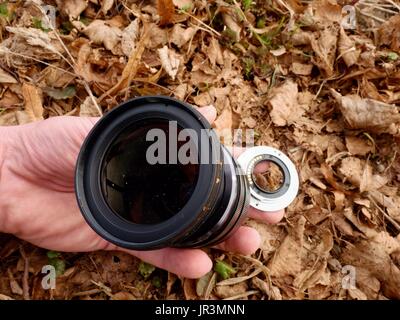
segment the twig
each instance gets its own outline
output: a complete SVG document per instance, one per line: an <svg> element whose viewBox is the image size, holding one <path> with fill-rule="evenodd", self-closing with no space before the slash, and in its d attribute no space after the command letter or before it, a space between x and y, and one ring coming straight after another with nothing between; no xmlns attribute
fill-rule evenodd
<svg viewBox="0 0 400 320"><path fill-rule="evenodd" d="M0 48L0 52L2 51L9 54L28 59L41 63L49 67L56 69L60 71L68 74L75 77L79 77L76 74L62 68L58 67L46 62L39 59L34 58L34 57L22 54L12 51L7 48Z"/></svg>
<svg viewBox="0 0 400 320"><path fill-rule="evenodd" d="M220 33L202 21L196 17L187 12L183 11L178 11L181 13L190 17L202 25L206 28L211 32L215 34L216 36L221 37L221 33Z"/></svg>
<svg viewBox="0 0 400 320"><path fill-rule="evenodd" d="M391 222L394 227L399 231L400 231L400 225L391 217L378 205L372 197L371 195L368 195L368 197L370 200L384 216L389 222Z"/></svg>
<svg viewBox="0 0 400 320"><path fill-rule="evenodd" d="M22 246L20 248L21 257L22 256L24 260L24 271L22 280L23 290L23 296L24 300L30 300L29 289L29 258L27 257L25 252Z"/></svg>

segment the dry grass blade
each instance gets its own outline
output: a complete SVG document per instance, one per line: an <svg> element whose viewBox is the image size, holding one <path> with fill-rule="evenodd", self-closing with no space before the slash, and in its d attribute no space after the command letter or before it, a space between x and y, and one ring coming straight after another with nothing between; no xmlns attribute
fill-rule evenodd
<svg viewBox="0 0 400 320"><path fill-rule="evenodd" d="M263 271L260 269L256 269L254 272L247 276L244 276L232 278L221 281L216 284L217 286L232 285L245 281L246 281L256 276Z"/></svg>

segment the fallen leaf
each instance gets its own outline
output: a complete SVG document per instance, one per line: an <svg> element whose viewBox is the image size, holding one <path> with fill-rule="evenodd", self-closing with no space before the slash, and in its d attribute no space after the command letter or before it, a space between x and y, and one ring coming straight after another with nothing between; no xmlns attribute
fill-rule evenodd
<svg viewBox="0 0 400 320"><path fill-rule="evenodd" d="M89 24L83 31L84 34L88 36L91 41L96 44L103 44L106 49L113 51L120 42L122 37L122 32L119 28L108 25L107 21L99 20L95 20Z"/></svg>
<svg viewBox="0 0 400 320"><path fill-rule="evenodd" d="M276 277L283 277L288 275L295 276L303 269L301 258L302 260L303 242L304 242L303 237L305 226L306 219L302 216L299 216L298 220L295 226L285 238L273 257L271 259L268 264L268 267L270 271L270 275Z"/></svg>
<svg viewBox="0 0 400 320"><path fill-rule="evenodd" d="M321 31L314 35L311 40L311 46L315 54L315 59L313 56L313 61L318 67L324 71L327 77L332 76L334 71L333 67L335 59L338 39L338 34L339 28L335 25L329 25Z"/></svg>
<svg viewBox="0 0 400 320"><path fill-rule="evenodd" d="M264 293L272 300L282 300L282 296L280 291L278 287L275 286L264 281L257 277L253 278L252 281L253 285L262 291Z"/></svg>
<svg viewBox="0 0 400 320"><path fill-rule="evenodd" d="M0 83L18 83L18 81L12 76L9 73L5 72L1 67L0 69Z"/></svg>
<svg viewBox="0 0 400 320"><path fill-rule="evenodd" d="M98 109L95 105L90 97L87 97L84 101L80 106L80 110L79 115L81 117L94 117L101 116L101 115Z"/></svg>
<svg viewBox="0 0 400 320"><path fill-rule="evenodd" d="M292 65L292 71L294 74L306 76L310 75L312 71L313 67L313 65L311 64L306 64L297 62L293 62Z"/></svg>
<svg viewBox="0 0 400 320"><path fill-rule="evenodd" d="M112 8L114 4L114 0L102 0L102 4L101 9L104 14L107 14L110 9L111 11L111 7Z"/></svg>
<svg viewBox="0 0 400 320"><path fill-rule="evenodd" d="M338 48L340 55L343 59L347 66L348 67L349 67L357 63L358 59L360 55L361 51L355 47L355 41L351 40L347 35L344 29L342 27L340 30L340 35L338 43Z"/></svg>
<svg viewBox="0 0 400 320"><path fill-rule="evenodd" d="M47 88L44 91L47 95L55 99L55 100L59 100L68 99L74 97L76 93L76 89L75 86L69 86L63 89Z"/></svg>
<svg viewBox="0 0 400 320"><path fill-rule="evenodd" d="M389 298L400 299L400 269L395 265L391 259L390 254L400 249L400 241L392 237L386 232L382 232L374 238L369 240L362 240L354 244L347 246L341 257L345 263L368 270L370 274L380 280L382 285L384 294Z"/></svg>
<svg viewBox="0 0 400 320"><path fill-rule="evenodd" d="M196 33L198 29L193 27L185 28L187 29L183 28L180 24L175 24L172 30L170 38L170 41L174 44L179 48L180 48L187 43L193 38Z"/></svg>
<svg viewBox="0 0 400 320"><path fill-rule="evenodd" d="M158 13L161 19L160 20L160 26L165 26L171 23L172 23L174 16L175 9L174 8L174 4L172 0L157 0L157 7Z"/></svg>
<svg viewBox="0 0 400 320"><path fill-rule="evenodd" d="M59 8L67 14L71 20L74 19L78 18L82 13L88 6L88 1L86 0L56 0L58 8Z"/></svg>
<svg viewBox="0 0 400 320"><path fill-rule="evenodd" d="M180 60L177 54L171 49L170 49L166 46L162 47L164 48L158 49L158 52L161 62L164 69L170 77L174 80L178 72L180 64Z"/></svg>
<svg viewBox="0 0 400 320"><path fill-rule="evenodd" d="M347 157L342 160L341 165L339 168L339 172L345 176L352 184L360 188L360 192L375 190L380 188L385 185L388 181L387 177L372 173L372 169L371 165L364 160L354 157Z"/></svg>
<svg viewBox="0 0 400 320"><path fill-rule="evenodd" d="M271 93L271 98L268 103L271 105L272 109L270 113L271 118L275 125L280 126L284 126L289 125L293 123L303 115L305 111L298 103L297 99L298 95L298 88L296 83L291 80L287 80L284 84L279 87L274 88Z"/></svg>
<svg viewBox="0 0 400 320"><path fill-rule="evenodd" d="M121 39L122 52L129 58L132 52L135 48L139 35L139 19L136 19L130 23L122 32Z"/></svg>
<svg viewBox="0 0 400 320"><path fill-rule="evenodd" d="M186 279L186 277L183 281L183 289L186 301L187 300L195 300L197 299L196 286L196 281L193 279Z"/></svg>
<svg viewBox="0 0 400 320"><path fill-rule="evenodd" d="M365 139L360 138L353 136L345 136L346 146L349 152L353 155L359 155L364 156L374 150L374 147L370 141Z"/></svg>
<svg viewBox="0 0 400 320"><path fill-rule="evenodd" d="M43 120L43 114L44 110L42 104L42 94L41 90L31 84L25 83L22 86L22 94L24 98L25 102L25 111L29 117L31 122L32 121L36 121Z"/></svg>
<svg viewBox="0 0 400 320"><path fill-rule="evenodd" d="M393 16L388 20L383 23L378 30L378 34L379 42L380 45L385 45L389 46L392 50L400 52L400 15L398 15L398 14Z"/></svg>
<svg viewBox="0 0 400 320"><path fill-rule="evenodd" d="M248 288L248 286L245 281L231 286L218 286L214 289L215 293L218 297L223 299L233 297L241 294L246 292Z"/></svg>
<svg viewBox="0 0 400 320"><path fill-rule="evenodd" d="M59 57L63 50L61 46L53 32L47 33L39 29L34 28L14 27L6 27L7 31L8 31L25 40L29 45L34 46L40 47L47 50L52 53L55 53Z"/></svg>
<svg viewBox="0 0 400 320"><path fill-rule="evenodd" d="M366 129L376 133L388 133L396 136L400 135L400 115L399 110L396 106L370 99L363 99L356 95L349 95L343 96L331 88L332 94L338 103L344 117L351 128L356 129Z"/></svg>

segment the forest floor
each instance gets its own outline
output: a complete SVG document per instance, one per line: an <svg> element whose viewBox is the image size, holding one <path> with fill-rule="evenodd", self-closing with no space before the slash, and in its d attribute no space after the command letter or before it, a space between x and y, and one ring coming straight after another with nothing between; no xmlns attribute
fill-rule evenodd
<svg viewBox="0 0 400 320"><path fill-rule="evenodd" d="M0 235L0 299L217 299L232 298L255 299L400 299L400 293L400 76L400 5L397 0L319 1L281 0L176 0L172 1L130 0L38 0L34 1L0 1L0 125L17 125L61 115L98 116L130 97L161 94L176 97L197 106L214 105L218 111L215 129L248 128L255 130L256 144L273 146L285 152L297 165L301 181L301 190L282 221L276 225L264 225L252 220L246 223L260 231L262 246L251 258L212 249L207 251L214 261L219 260L233 268L225 281L215 270L199 280L182 279L146 264L126 254L112 252L78 253L49 252L5 235ZM56 290L43 290L41 266L51 263L58 273ZM55 22L52 14L57 11Z"/></svg>

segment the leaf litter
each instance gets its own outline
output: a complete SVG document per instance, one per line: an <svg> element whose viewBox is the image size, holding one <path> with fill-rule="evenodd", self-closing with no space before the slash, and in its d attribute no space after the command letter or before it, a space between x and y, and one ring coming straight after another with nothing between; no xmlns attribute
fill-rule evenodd
<svg viewBox="0 0 400 320"><path fill-rule="evenodd" d="M256 143L281 149L294 161L300 174L301 188L297 198L290 206L283 221L275 225L266 225L250 219L246 224L258 230L262 238L261 247L252 257L205 249L214 262L214 270L198 280L183 279L143 263L133 257L118 252L62 253L56 290L46 291L41 288L41 267L49 262L47 252L6 235L0 236L0 299L263 299L400 299L400 110L400 7L395 1L385 0L358 1L355 6L358 11L355 29L343 26L342 7L354 1L318 0L310 1L290 0L257 1L153 0L145 1L125 0L48 0L2 3L0 15L0 125L24 124L58 115L98 116L130 97L152 94L170 95L198 106L214 105L219 113L214 128L219 131L241 128L254 129ZM38 9L41 4L52 6L59 12L54 29L49 28L48 18ZM346 270L355 270L353 286L342 285Z"/></svg>

